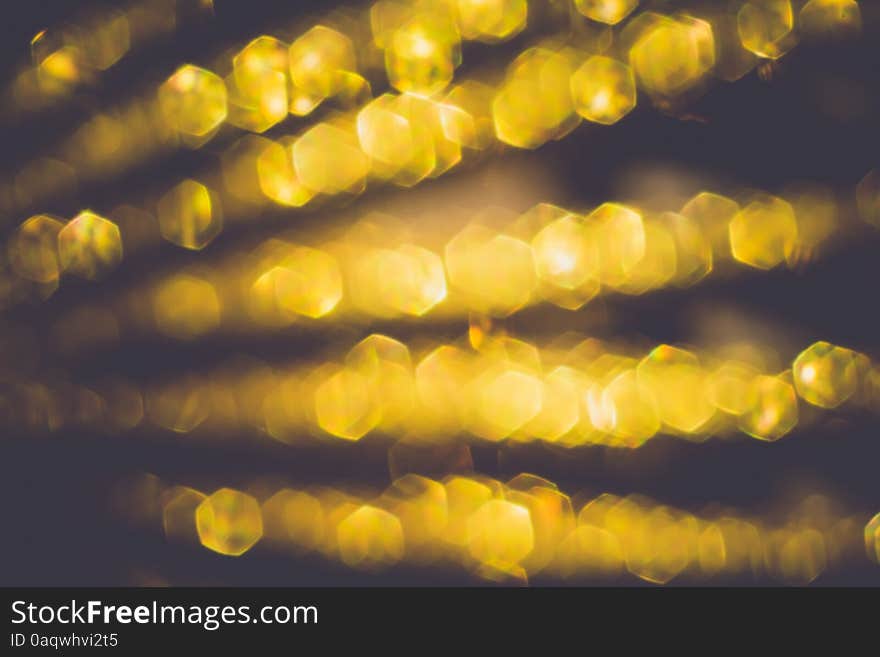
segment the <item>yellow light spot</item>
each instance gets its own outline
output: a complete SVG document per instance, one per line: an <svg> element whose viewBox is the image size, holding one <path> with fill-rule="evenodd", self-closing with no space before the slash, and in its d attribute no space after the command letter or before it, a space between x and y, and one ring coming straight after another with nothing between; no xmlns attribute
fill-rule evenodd
<svg viewBox="0 0 880 657"><path fill-rule="evenodd" d="M369 168L369 160L360 148L355 135L347 131L328 123L322 123L309 130L295 141L293 148L293 162L298 179L305 187L315 193L334 194L342 192L357 193L364 189Z"/></svg>
<svg viewBox="0 0 880 657"><path fill-rule="evenodd" d="M580 118L575 111L571 89L571 79L575 66L573 55L569 51L557 52L544 48L532 48L522 53L509 67L507 78L495 95L492 104L492 116L496 136L501 141L518 148L534 149L552 139L562 137L578 125ZM535 103L534 98L542 98L542 103Z"/></svg>
<svg viewBox="0 0 880 657"><path fill-rule="evenodd" d="M47 215L36 215L23 222L16 231L9 243L8 248L9 259L13 269L16 273L26 279L41 283L51 283L58 280L60 269L58 251L58 236L63 227L61 222Z"/></svg>
<svg viewBox="0 0 880 657"><path fill-rule="evenodd" d="M854 395L858 386L859 355L851 350L824 342L816 342L798 355L793 364L794 384L799 396L814 405L826 408L835 408Z"/></svg>
<svg viewBox="0 0 880 657"><path fill-rule="evenodd" d="M530 245L508 235L499 235L488 229L475 225L469 225L447 244L445 251L445 261L450 283L472 309L485 310L503 315L510 314L527 303L538 284L533 255Z"/></svg>
<svg viewBox="0 0 880 657"><path fill-rule="evenodd" d="M343 78L340 73L356 71L356 58L353 44L345 34L325 26L319 25L312 28L291 44L289 51L290 78L296 87L306 94L321 99L336 95L341 89Z"/></svg>
<svg viewBox="0 0 880 657"><path fill-rule="evenodd" d="M206 186L188 178L173 188L160 199L158 205L158 216L160 231L165 239L179 246L193 250L201 250L211 242L218 235L222 228L222 215L219 205Z"/></svg>
<svg viewBox="0 0 880 657"><path fill-rule="evenodd" d="M119 228L111 221L89 211L83 211L72 220L58 233L58 244L61 266L65 270L87 279L95 279L115 268L122 259L122 244Z"/></svg>
<svg viewBox="0 0 880 657"><path fill-rule="evenodd" d="M426 15L422 17L416 17L396 29L385 52L385 66L390 84L398 91L416 93L422 95L432 95L447 86L452 79L457 62L460 36L454 24L438 16Z"/></svg>
<svg viewBox="0 0 880 657"><path fill-rule="evenodd" d="M298 207L305 205L313 198L314 193L303 185L297 176L293 163L291 150L276 142L269 142L257 157L256 163L259 187L263 194L278 204L287 206Z"/></svg>
<svg viewBox="0 0 880 657"><path fill-rule="evenodd" d="M196 137L205 137L221 125L227 116L227 95L224 81L217 75L207 70L191 65L185 65L176 71L159 89L159 99L162 110L167 122L179 132Z"/></svg>
<svg viewBox="0 0 880 657"><path fill-rule="evenodd" d="M510 369L493 376L487 376L475 386L477 420L472 430L482 437L496 441L508 437L536 416L541 411L543 388L539 379L529 374Z"/></svg>
<svg viewBox="0 0 880 657"><path fill-rule="evenodd" d="M458 25L463 37L470 40L478 40L488 42L494 42L510 38L522 31L526 26L528 14L528 5L526 0L457 0L456 5Z"/></svg>
<svg viewBox="0 0 880 657"><path fill-rule="evenodd" d="M337 539L341 561L351 567L369 570L377 570L391 566L401 560L404 554L405 540L400 520L393 514L383 509L368 505L362 505L342 520L337 527Z"/></svg>
<svg viewBox="0 0 880 657"><path fill-rule="evenodd" d="M196 521L199 537L203 546L218 553L231 556L239 556L248 551L263 536L263 526L261 509L256 499L244 493L224 487L214 493L201 502L196 510Z"/></svg>
<svg viewBox="0 0 880 657"><path fill-rule="evenodd" d="M575 5L581 14L595 21L610 25L614 25L620 22L630 14L638 6L638 0L575 0Z"/></svg>
<svg viewBox="0 0 880 657"><path fill-rule="evenodd" d="M573 73L571 80L571 89L575 107L578 113L587 120L606 125L614 124L634 109L636 102L635 78L629 66L614 59L602 56L592 56Z"/></svg>
<svg viewBox="0 0 880 657"><path fill-rule="evenodd" d="M729 225L731 251L735 259L747 265L761 269L770 269L786 260L794 248L797 238L797 223L793 208L788 202L776 197L769 196L752 202L733 217Z"/></svg>
<svg viewBox="0 0 880 657"><path fill-rule="evenodd" d="M502 500L490 500L473 512L467 522L467 539L469 552L476 559L485 564L493 564L516 565L526 558L534 547L534 532L529 510L520 505Z"/></svg>
<svg viewBox="0 0 880 657"><path fill-rule="evenodd" d="M656 402L661 421L673 429L687 433L695 433L708 423L714 414L714 409L708 397L706 374L695 355L687 351L666 345L661 345L653 350L637 367L639 382L647 387Z"/></svg>
<svg viewBox="0 0 880 657"><path fill-rule="evenodd" d="M319 385L315 392L314 405L317 421L321 428L332 435L352 441L358 440L375 427L381 419L378 405L372 396L368 378L349 368L344 368L331 375Z"/></svg>
<svg viewBox="0 0 880 657"><path fill-rule="evenodd" d="M798 420L798 407L794 387L777 377L767 376L757 376L750 386L747 409L739 418L739 426L745 432L760 440L773 441L780 439L794 428Z"/></svg>
<svg viewBox="0 0 880 657"><path fill-rule="evenodd" d="M738 31L743 47L758 56L771 59L777 59L786 53L794 44L793 32L794 18L790 0L751 0L742 6L737 14Z"/></svg>
<svg viewBox="0 0 880 657"><path fill-rule="evenodd" d="M704 21L686 17L666 18L651 26L630 50L630 62L637 75L639 81L649 93L663 97L675 96L695 87L710 73L715 63L715 52L714 37L711 25Z"/></svg>
<svg viewBox="0 0 880 657"><path fill-rule="evenodd" d="M628 207L613 203L604 203L586 217L587 225L595 226L595 235L599 256L599 278L602 283L614 287L624 284L646 253L646 240L645 227L641 215L636 211Z"/></svg>

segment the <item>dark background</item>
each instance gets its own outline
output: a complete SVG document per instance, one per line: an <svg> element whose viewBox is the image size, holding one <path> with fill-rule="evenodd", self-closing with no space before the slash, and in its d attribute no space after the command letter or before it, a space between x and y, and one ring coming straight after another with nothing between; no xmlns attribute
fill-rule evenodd
<svg viewBox="0 0 880 657"><path fill-rule="evenodd" d="M173 584L294 585L470 583L465 574L429 569L397 569L379 576L364 575L321 561L280 557L259 546L240 559L167 544L157 527L145 531L122 522L110 509L111 492L121 479L149 471L168 481L242 485L258 476L274 475L293 484L318 483L388 485L386 456L380 439L333 448L293 448L262 440L215 443L189 441L145 425L132 433L117 437L65 434L24 438L8 428L0 446L0 495L4 529L0 538L0 582L4 585L118 585L163 580ZM581 128L568 138L528 154L516 153L505 157L537 159L565 183L571 198L586 203L612 197L620 178L640 167L669 167L774 192L793 180L823 182L838 191L844 211L853 212L853 187L878 161L880 19L876 3L863 2L864 36L858 42L829 47L800 46L784 59L768 83L753 72L734 85L716 85L688 111L700 121L664 115L644 103L620 125L601 129ZM474 448L475 468L502 479L529 470L557 482L565 492L641 492L663 502L698 511L710 500L760 514L817 490L835 498L848 512L872 515L880 510L880 434L875 416L829 413L825 421L771 445L745 439L694 444L661 437L625 457L613 457L600 448L585 448L563 458L544 448ZM876 285L880 272L878 234L858 228L856 241L802 272L781 271L707 283L696 288L607 301L615 319L598 327L600 335L675 342L695 339L695 318L716 312L736 312L763 329L783 332L793 350L820 338L880 356L880 318ZM132 55L61 108L0 129L0 176L12 175L21 163L42 152L94 108L164 77L182 61L195 60L218 44L246 41L272 22L325 3L216 0L214 18L199 19L174 36ZM351 327L326 334L271 335L259 340L220 339L183 347L153 338L123 343L118 349L63 363L74 381L114 372L150 379L219 362L230 353L245 353L268 359L305 357L343 336L351 344L371 329ZM46 304L7 311L2 322L44 340L48 322L63 309L138 280L144 273L192 258L169 247L125 263L117 276L99 287L66 283ZM110 207L129 191L152 188L208 161L222 148L222 143L149 163L112 184L94 184L39 209L69 216L82 207ZM0 22L0 63L10 71L26 59L29 40L37 30L68 18L83 2L6 2ZM514 332L534 337L592 325L589 312L571 313L540 307L520 314L507 323ZM860 558L844 569L822 574L817 584L880 585L880 568ZM861 91L864 101L859 112L829 112L830 80ZM467 328L463 323L437 327L401 324L381 329L400 339L426 332L459 335ZM224 232L208 250L212 253L235 248L245 228L239 225ZM247 226L248 239L272 234L272 225ZM1 217L0 231L7 232L24 217ZM54 364L48 356L26 368L37 373Z"/></svg>

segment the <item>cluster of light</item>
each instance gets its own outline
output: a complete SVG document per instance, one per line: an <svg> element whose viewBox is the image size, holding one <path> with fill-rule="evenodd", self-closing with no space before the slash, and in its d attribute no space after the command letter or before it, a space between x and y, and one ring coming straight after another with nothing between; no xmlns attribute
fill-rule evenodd
<svg viewBox="0 0 880 657"><path fill-rule="evenodd" d="M290 555L317 554L360 570L382 571L401 563L453 565L486 580L526 583L537 576L552 579L617 579L628 575L652 583L744 576L804 584L859 555L864 527L866 548L873 559L877 518L865 525L863 517L842 515L827 498L814 494L783 517L750 517L729 509L692 513L637 495L567 495L549 480L525 472L505 482L474 474L450 474L438 480L412 473L397 477L387 489L377 494L351 492L325 487L267 491L262 485L249 492L224 487L209 494L187 486L167 486L149 476L137 486L128 507L142 519L152 521L159 515L168 541L202 544L205 548L229 556L240 556L258 545Z"/></svg>
<svg viewBox="0 0 880 657"><path fill-rule="evenodd" d="M102 72L108 70L132 50L161 35L173 32L177 25L177 11L174 0L138 0L118 9L107 7L100 13L84 12L72 21L60 26L40 31L31 40L32 64L18 73L12 84L11 96L19 110L32 111L44 109L60 98L67 97L81 85L91 82ZM201 8L209 7L211 3L201 3Z"/></svg>
<svg viewBox="0 0 880 657"><path fill-rule="evenodd" d="M576 310L604 291L635 296L666 287L688 287L734 262L765 270L782 263L795 268L813 260L830 237L841 234L836 199L821 186L794 186L782 198L761 193L744 196L742 206L730 197L706 191L699 192L674 212L646 212L634 206L608 202L585 214L542 202L520 215L500 208L482 212L447 239L426 241L403 229L393 216L369 213L340 236L310 239L308 247L285 237L268 239L243 260L238 255L194 274L187 269L163 275L145 287L139 285L109 306L107 312L121 312L131 304L153 308L156 320L137 312L142 329L156 328L165 335L192 337L221 328L219 307L226 308L227 328L288 325L302 319L339 319L453 316L475 311L504 317L530 305L544 302ZM156 235L186 249L201 250L223 229L223 210L218 194L196 180L185 180L158 199L157 220L128 206L115 209L108 220L86 212L76 235L70 228L62 242L66 251L91 239L91 279L105 273L118 262L122 252L121 237L144 241L143 228L157 221ZM63 268L55 235L61 223L46 214L26 220L7 246L13 275L42 285L42 294L51 293ZM259 137L250 137L246 152L250 167L266 166L252 175L254 189L237 186L237 195L262 194L255 181L262 170L264 185L281 193L274 160L283 147ZM175 279L196 277L214 302L195 304L167 295ZM308 193L301 185L290 189L291 199ZM200 327L195 333L167 319ZM101 240L85 229L100 228ZM165 313L165 306L187 310ZM236 152L236 165L245 157ZM232 168L229 178L242 171Z"/></svg>
<svg viewBox="0 0 880 657"><path fill-rule="evenodd" d="M61 274L67 272L83 278L94 279L103 276L116 267L122 259L122 243L119 229L115 223L86 209L66 223L47 215L36 215L25 221L17 230L8 246L10 262L17 275L30 281L56 286Z"/></svg>
<svg viewBox="0 0 880 657"><path fill-rule="evenodd" d="M849 234L835 194L818 185L726 196L704 190L668 211L624 200L578 209L541 203L526 211L489 207L457 224L448 211L441 228L369 212L347 230L280 234L215 261L157 273L110 298L68 308L49 329L48 342L62 354L79 356L132 335L157 335L191 343L219 331L368 324L374 320L470 318L467 339L402 341L374 332L341 355L280 366L238 357L207 373L177 373L166 381L136 382L114 376L82 385L53 370L45 384L28 378L3 386L0 408L5 424L26 436L80 429L115 435L142 426L152 434L259 434L285 444L387 449L392 484L383 491L266 487L205 491L146 480L134 507L161 520L166 536L236 558L263 544L285 553L314 553L372 573L400 564L457 566L485 580L526 583L532 578L637 578L653 583L719 577L768 576L787 583L809 583L862 548L880 564L880 517L843 516L822 496L812 496L790 517L752 517L730 510L685 511L636 495L567 495L547 479L524 473L506 482L473 473L472 445L495 447L538 441L563 454L582 446L635 449L661 434L696 442L740 433L771 444L838 410L880 411L880 368L861 352L822 341L808 346L783 367L774 351L754 344L703 350L665 343L646 350L567 333L540 345L511 337L494 322L541 302L576 311L601 294L640 295L664 288L693 286L728 264L762 271L810 263L832 238ZM716 79L736 81L765 59L762 76L801 39L847 39L861 31L860 6L852 0L740 0L721 8L698 2L692 12L661 14L637 0L564 0L565 8L518 0L377 0L361 12L332 14L304 32L258 36L209 65L184 64L142 98L93 114L49 156L26 162L0 193L0 212L25 209L179 144L198 149L230 126L244 132L218 156L219 168L176 180L153 197L100 214L86 209L67 221L37 213L13 229L0 262L1 299L51 296L64 274L91 280L105 279L131 253L166 242L195 253L208 247L229 223L280 210L345 204L377 184L411 188L490 150L535 149L565 137L581 124L615 125L645 100L675 115ZM156 10L170 0L142 0L65 31L39 33L32 43L34 65L15 81L15 103L31 110L65 96L117 61L144 36L174 27ZM456 79L465 40L492 44L512 39L543 18L556 37L530 40L497 76L488 68L465 80ZM855 206L862 220L880 227L880 173L872 170L855 188ZM343 111L299 123L296 134L277 135L290 116L305 118L326 102ZM542 14L566 14L567 29Z"/></svg>
<svg viewBox="0 0 880 657"><path fill-rule="evenodd" d="M467 151L484 149L494 141L529 149L568 134L583 118L599 124L616 123L636 106L636 83L664 103L700 85L716 64L716 53L729 50L716 45L713 24L719 24L719 38L726 33L724 17L707 15L705 20L683 15L667 16L646 12L627 22L618 39L620 54L590 54L590 44L558 45L551 42L524 50L508 68L507 75L496 90L468 80L441 94L452 76L423 98L424 89L395 85L409 94L385 94L362 105L360 111L317 124L300 135L242 149L244 175L229 179L230 192L256 178L261 199L296 208L328 195L361 193L372 178L408 187L455 167ZM156 107L135 105L123 116L99 115L70 140L65 159L96 173L108 171L121 157L121 137L167 140L169 130L191 145L202 145L228 120L251 131L264 131L298 108L312 110L324 99L338 95L360 101L369 85L357 71L354 43L339 30L318 25L289 45L269 35L255 38L233 58L233 70L225 80L211 71L190 64L179 68L160 88ZM796 252L797 230L785 207L771 198L744 212L737 222L737 235L748 235L749 244L733 251L740 261L767 269ZM373 37L389 58L398 34L431 27L432 42L457 53L451 37L434 34L448 30L457 35L468 9L462 6L455 13L444 3L414 9L380 1L370 12ZM747 34L767 35L767 22L784 15L785 2L747 2L738 12L739 38L747 45ZM627 3L582 3L581 12L612 16L628 13ZM847 25L858 24L858 6L843 5L835 10L821 9ZM521 14L516 3L495 3L500 16ZM762 217L768 217L766 236L754 239L750 226L765 226ZM429 66L427 76L432 79L439 67ZM144 126L143 135L128 126ZM165 117L161 128L155 125L158 117ZM35 170L33 180L46 180Z"/></svg>
<svg viewBox="0 0 880 657"><path fill-rule="evenodd" d="M504 317L535 303L548 302L567 309L579 309L602 291L636 295L667 287L687 287L698 283L718 266L734 262L765 270L785 262L790 266L802 265L837 229L836 201L817 187L792 194L792 202L767 194L748 196L743 207L729 197L701 191L676 211L649 213L621 203L606 203L585 214L542 202L520 215L499 210L482 212L442 244L413 241L409 231L395 229L394 217L369 214L340 237L315 240L309 248L283 238L272 238L255 249L247 267L237 257L213 274L220 296L237 321L250 317L258 324L281 326L303 318L353 316L384 317L444 315L476 311ZM210 193L190 180L182 185L199 191L203 213L197 213L195 198L178 205L177 214L160 213L165 238L190 248L200 248L219 231L219 214L211 215ZM191 229L194 238L190 243L174 237L191 214L204 218L202 230ZM393 147L383 140L382 148Z"/></svg>
<svg viewBox="0 0 880 657"><path fill-rule="evenodd" d="M589 444L636 447L661 432L699 441L737 429L763 441L775 441L792 431L799 418L798 397L819 407L835 408L866 388L871 367L865 357L851 350L820 342L796 358L793 371L774 376L762 372L755 365L728 359L703 364L694 352L662 344L640 359L607 350L591 339L569 350L543 349L510 338L488 339L477 352L445 344L431 350L414 364L405 345L384 336L372 335L354 347L340 365L326 365L310 371L287 374L280 385L269 391L263 407L266 432L281 441L296 441L304 430L318 430L346 440L357 440L373 430L443 441L464 431L485 441L537 439L565 446Z"/></svg>
<svg viewBox="0 0 880 657"><path fill-rule="evenodd" d="M285 443L298 443L322 436L356 442L369 434L397 435L431 443L456 442L463 433L479 441L492 443L538 440L563 447L590 445L636 448L660 433L699 442L738 431L772 443L791 433L799 421L809 421L802 404L833 410L845 404L880 409L880 373L862 353L820 341L799 353L789 370L773 375L754 351L742 356L699 354L681 347L660 345L641 357L589 338L574 344L551 344L541 349L524 341L502 336L469 336L478 348L446 344L422 349L417 358L404 343L376 333L356 344L340 362L329 361L313 367L274 368L247 362L213 372L209 377L188 376L116 399L89 388L80 388L87 411L50 419L50 400L69 391L36 385L18 390L22 424L36 430L75 424L80 416L91 421L118 413L113 404L121 402L126 410L138 405L154 425L179 433L248 426ZM175 278L159 291L159 299L169 298L157 317L179 338L192 339L204 334L206 323L218 323L221 310L211 288L195 276ZM295 272L276 285L297 286Z"/></svg>

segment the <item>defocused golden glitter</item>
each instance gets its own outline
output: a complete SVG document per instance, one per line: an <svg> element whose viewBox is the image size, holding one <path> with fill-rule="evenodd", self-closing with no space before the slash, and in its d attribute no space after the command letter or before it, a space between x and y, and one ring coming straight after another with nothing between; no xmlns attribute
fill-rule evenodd
<svg viewBox="0 0 880 657"><path fill-rule="evenodd" d="M43 453L47 436L81 441L85 460L106 437L107 478L134 454L163 476L145 475L111 499L122 519L165 536L171 551L196 547L272 571L278 558L295 561L285 578L302 576L316 560L336 563L327 580L343 583L346 572L379 584L442 571L482 583L778 583L794 585L856 580L880 563L880 515L870 494L873 424L880 409L880 364L870 290L871 258L880 222L880 176L868 132L876 89L869 75L877 8L854 0L742 0L672 3L661 0L380 0L327 8L303 19L301 7L215 7L212 1L132 0L118 6L90 6L28 32L0 103L0 122L10 155L0 183L0 217L7 221L0 264L0 418L12 436ZM224 583L230 560L214 556L204 571ZM847 507L829 493L846 487ZM825 468L823 449L841 453Z"/></svg>
<svg viewBox="0 0 880 657"><path fill-rule="evenodd" d="M838 515L830 499L814 494L783 516L748 516L729 510L692 513L636 494L620 497L607 493L582 497L577 505L551 481L523 472L504 483L481 475L450 475L439 481L417 475L399 477L382 494L362 496L331 489L282 489L261 505L247 493L225 487L209 496L183 486L141 488L138 500L140 505L160 505L167 538L197 544L230 556L242 555L264 536L272 550L315 551L359 570L382 571L400 562L416 563L442 558L485 579L526 581L542 573L562 579L619 579L624 573L653 584L763 574L789 584L808 584L843 558L840 550L859 550L862 538L857 530L841 545L838 528L852 523L858 531L863 525ZM864 526L864 545L874 560L878 517Z"/></svg>

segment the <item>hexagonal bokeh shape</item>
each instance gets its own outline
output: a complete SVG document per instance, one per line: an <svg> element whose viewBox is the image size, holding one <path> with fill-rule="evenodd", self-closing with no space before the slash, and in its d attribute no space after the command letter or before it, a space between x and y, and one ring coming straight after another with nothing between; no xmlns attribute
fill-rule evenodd
<svg viewBox="0 0 880 657"><path fill-rule="evenodd" d="M293 163L291 150L274 141L266 144L257 157L256 161L258 181L261 192L273 201L284 206L299 207L305 205L314 197L314 193L303 185L298 178Z"/></svg>
<svg viewBox="0 0 880 657"><path fill-rule="evenodd" d="M636 85L632 69L626 64L609 57L597 55L589 58L575 71L571 78L571 90L576 111L585 119L599 124L608 125L616 123L634 109L636 104Z"/></svg>
<svg viewBox="0 0 880 657"><path fill-rule="evenodd" d="M779 377L769 376L758 376L751 382L747 409L739 418L739 426L742 431L756 438L766 441L775 441L785 436L796 426L798 419L798 405L794 387Z"/></svg>
<svg viewBox="0 0 880 657"><path fill-rule="evenodd" d="M159 100L161 109L168 123L181 133L195 137L205 137L219 127L227 117L227 91L223 79L206 69L191 65L183 65L159 88Z"/></svg>
<svg viewBox="0 0 880 657"><path fill-rule="evenodd" d="M58 236L63 227L62 223L53 217L41 214L30 217L19 226L8 245L9 260L13 270L23 278L40 283L52 283L58 280L60 269L58 250Z"/></svg>
<svg viewBox="0 0 880 657"><path fill-rule="evenodd" d="M478 397L477 404L480 417L478 424L471 428L483 438L496 441L509 437L540 413L542 407L543 389L540 379L528 373L514 369L507 369L494 376L484 377L477 384L475 392Z"/></svg>
<svg viewBox="0 0 880 657"><path fill-rule="evenodd" d="M233 70L235 78L235 82L241 90L250 95L257 95L261 89L264 75L271 72L279 72L286 76L288 72L288 47L283 41L270 36L262 35L252 40L240 51L233 58Z"/></svg>
<svg viewBox="0 0 880 657"><path fill-rule="evenodd" d="M305 187L315 193L334 194L342 192L357 193L364 189L370 166L369 160L360 147L356 136L348 131L328 123L321 123L310 129L297 139L293 146L293 162L298 179Z"/></svg>
<svg viewBox="0 0 880 657"><path fill-rule="evenodd" d="M400 561L404 555L404 535L400 520L392 512L370 505L362 505L343 519L337 527L337 541L341 560L350 567L368 570L376 570L386 568Z"/></svg>
<svg viewBox="0 0 880 657"><path fill-rule="evenodd" d="M370 314L391 317L401 315L422 316L432 310L446 298L447 292L445 272L442 261L438 255L426 249L410 244L405 244L393 249L377 249L369 251L365 254L358 267L358 285L352 289L353 299L358 307Z"/></svg>
<svg viewBox="0 0 880 657"><path fill-rule="evenodd" d="M222 230L222 213L219 203L206 186L192 179L186 179L167 192L158 202L158 218L161 235L168 241L187 249L200 250L206 247Z"/></svg>
<svg viewBox="0 0 880 657"><path fill-rule="evenodd" d="M263 132L287 117L289 105L288 92L289 83L288 46L282 41L273 37L263 35L252 40L233 57L233 71L226 79L229 100L229 122L238 127L256 132Z"/></svg>
<svg viewBox="0 0 880 657"><path fill-rule="evenodd" d="M373 397L369 379L348 367L337 371L323 381L316 389L314 395L314 409L317 422L321 429L334 436L356 442L377 426L381 418L379 406Z"/></svg>
<svg viewBox="0 0 880 657"><path fill-rule="evenodd" d="M331 97L339 92L344 79L341 73L356 71L356 53L351 39L340 31L323 25L317 25L307 31L290 45L288 54L291 80L296 88L309 95L321 99Z"/></svg>
<svg viewBox="0 0 880 657"><path fill-rule="evenodd" d="M598 400L593 400L589 407L591 420L595 427L611 434L624 446L637 447L653 437L660 430L661 422L657 404L648 388L640 382L635 369L626 369L619 374L604 387Z"/></svg>
<svg viewBox="0 0 880 657"><path fill-rule="evenodd" d="M681 215L695 222L703 231L710 243L714 257L730 257L730 247L729 226L730 222L740 209L739 204L729 198L712 192L702 191L687 202L681 209Z"/></svg>
<svg viewBox="0 0 880 657"><path fill-rule="evenodd" d="M859 353L821 341L812 345L800 353L793 363L792 369L795 387L800 397L811 404L825 408L837 408L855 394L858 384Z"/></svg>
<svg viewBox="0 0 880 657"><path fill-rule="evenodd" d="M256 133L262 133L284 120L288 114L288 83L284 73L278 71L268 70L260 74L259 81L249 81L249 90L242 88L236 80L234 73L227 76L226 81L228 89L228 122L236 127Z"/></svg>
<svg viewBox="0 0 880 657"><path fill-rule="evenodd" d="M183 486L175 486L163 492L164 499L162 511L162 519L163 529L166 539L170 541L195 544L199 541L195 518L196 509L207 498L204 494L194 489Z"/></svg>
<svg viewBox="0 0 880 657"><path fill-rule="evenodd" d="M793 30L794 26L794 16L790 0L751 0L742 6L737 15L737 25L739 37L744 48L758 56L770 59L777 59L786 53L794 44Z"/></svg>
<svg viewBox="0 0 880 657"><path fill-rule="evenodd" d="M715 255L709 234L699 222L683 214L668 212L661 214L659 221L675 243L676 259L676 269L673 281L678 286L687 287L695 284L707 276L713 270Z"/></svg>
<svg viewBox="0 0 880 657"><path fill-rule="evenodd" d="M265 538L270 541L291 547L298 553L311 552L319 549L325 540L325 512L319 499L306 492L287 489L281 489L262 504Z"/></svg>
<svg viewBox="0 0 880 657"><path fill-rule="evenodd" d="M115 268L122 259L123 252L120 231L115 223L90 211L83 211L64 226L58 235L58 248L61 265L63 270L87 279L96 279Z"/></svg>
<svg viewBox="0 0 880 657"><path fill-rule="evenodd" d="M451 82L459 57L460 38L456 26L450 21L440 19L438 14L436 21L428 17L415 17L395 30L385 51L385 68L390 85L399 91L425 95L432 95L442 90Z"/></svg>
<svg viewBox="0 0 880 657"><path fill-rule="evenodd" d="M263 530L262 512L259 504L255 498L245 493L227 488L222 488L203 500L196 509L196 525L200 541L204 547L224 555L239 556L250 550L262 538Z"/></svg>
<svg viewBox="0 0 880 657"><path fill-rule="evenodd" d="M383 494L381 498L382 503L400 519L404 534L407 550L414 556L423 560L433 559L437 554L447 528L448 520L448 508L445 487L437 481L417 474L409 473L395 480Z"/></svg>
<svg viewBox="0 0 880 657"><path fill-rule="evenodd" d="M581 120L575 111L570 82L576 63L570 50L558 52L546 48L536 47L522 52L509 67L507 79L494 96L492 104L492 118L497 139L518 148L534 149L552 139L560 138L575 128ZM542 98L542 103L535 103L534 98Z"/></svg>
<svg viewBox="0 0 880 657"><path fill-rule="evenodd" d="M749 409L751 383L758 374L757 370L744 364L733 362L726 362L711 374L707 382L709 397L715 407L726 413L737 416Z"/></svg>
<svg viewBox="0 0 880 657"><path fill-rule="evenodd" d="M570 214L566 214L547 225L536 234L531 243L538 275L543 282L570 291L576 290L583 287L585 283L596 278L598 273L598 253L581 218Z"/></svg>
<svg viewBox="0 0 880 657"><path fill-rule="evenodd" d="M401 114L395 110L394 104L395 96L387 93L371 101L358 113L356 122L358 136L361 147L374 163L373 168L375 172L390 177L409 162L413 156L415 147L412 128L409 121Z"/></svg>
<svg viewBox="0 0 880 657"><path fill-rule="evenodd" d="M543 440L555 442L571 432L581 419L581 389L578 385L578 372L566 366L560 366L551 371L543 380L541 411L524 427L527 433Z"/></svg>
<svg viewBox="0 0 880 657"><path fill-rule="evenodd" d="M530 300L538 282L532 251L530 245L509 235L495 233L489 229L478 225L469 225L450 240L445 249L445 262L449 280L470 308L505 315L509 314L522 307Z"/></svg>
<svg viewBox="0 0 880 657"><path fill-rule="evenodd" d="M586 221L588 225L595 227L594 235L598 251L599 263L599 279L601 283L614 287L624 284L646 254L646 235L644 222L640 213L629 207L614 203L604 203L587 216Z"/></svg>
<svg viewBox="0 0 880 657"><path fill-rule="evenodd" d="M645 238L645 251L642 258L635 264L624 280L615 286L617 290L625 294L639 295L651 290L663 287L673 279L677 272L678 258L676 243L665 223L653 217L643 223L643 227Z"/></svg>
<svg viewBox="0 0 880 657"><path fill-rule="evenodd" d="M461 429L465 402L464 389L471 377L471 360L464 351L449 345L442 345L429 353L421 360L415 370L416 391L419 404L419 416L425 435L432 436L455 433Z"/></svg>
<svg viewBox="0 0 880 657"><path fill-rule="evenodd" d="M695 354L688 351L667 345L660 345L639 363L637 370L639 382L648 388L656 402L661 421L673 429L686 433L694 433L708 423L714 414L715 410L708 397L707 376Z"/></svg>
<svg viewBox="0 0 880 657"><path fill-rule="evenodd" d="M345 357L345 365L353 371L365 377L370 388L370 393L380 417L379 428L392 431L404 424L414 411L416 394L412 365L408 348L401 342L380 334L372 334L361 341L352 348Z"/></svg>
<svg viewBox="0 0 880 657"><path fill-rule="evenodd" d="M662 97L676 96L694 87L704 80L715 64L715 42L711 24L701 20L684 17L664 18L649 28L630 49L630 62L642 86L651 94Z"/></svg>
<svg viewBox="0 0 880 657"><path fill-rule="evenodd" d="M325 316L334 310L342 298L343 294L342 276L336 259L326 252L308 247L297 246L274 268L273 285L274 293L279 306L296 314L315 319Z"/></svg>
<svg viewBox="0 0 880 657"><path fill-rule="evenodd" d="M738 212L729 223L730 246L733 257L741 263L760 269L770 269L786 260L793 250L797 240L798 230L793 206L780 198L769 196L757 199Z"/></svg>
<svg viewBox="0 0 880 657"><path fill-rule="evenodd" d="M486 502L470 515L467 522L467 541L469 553L480 562L488 564L497 563L505 565L515 565L525 559L533 550L535 540L531 517L528 509L521 505L502 500L493 499Z"/></svg>

